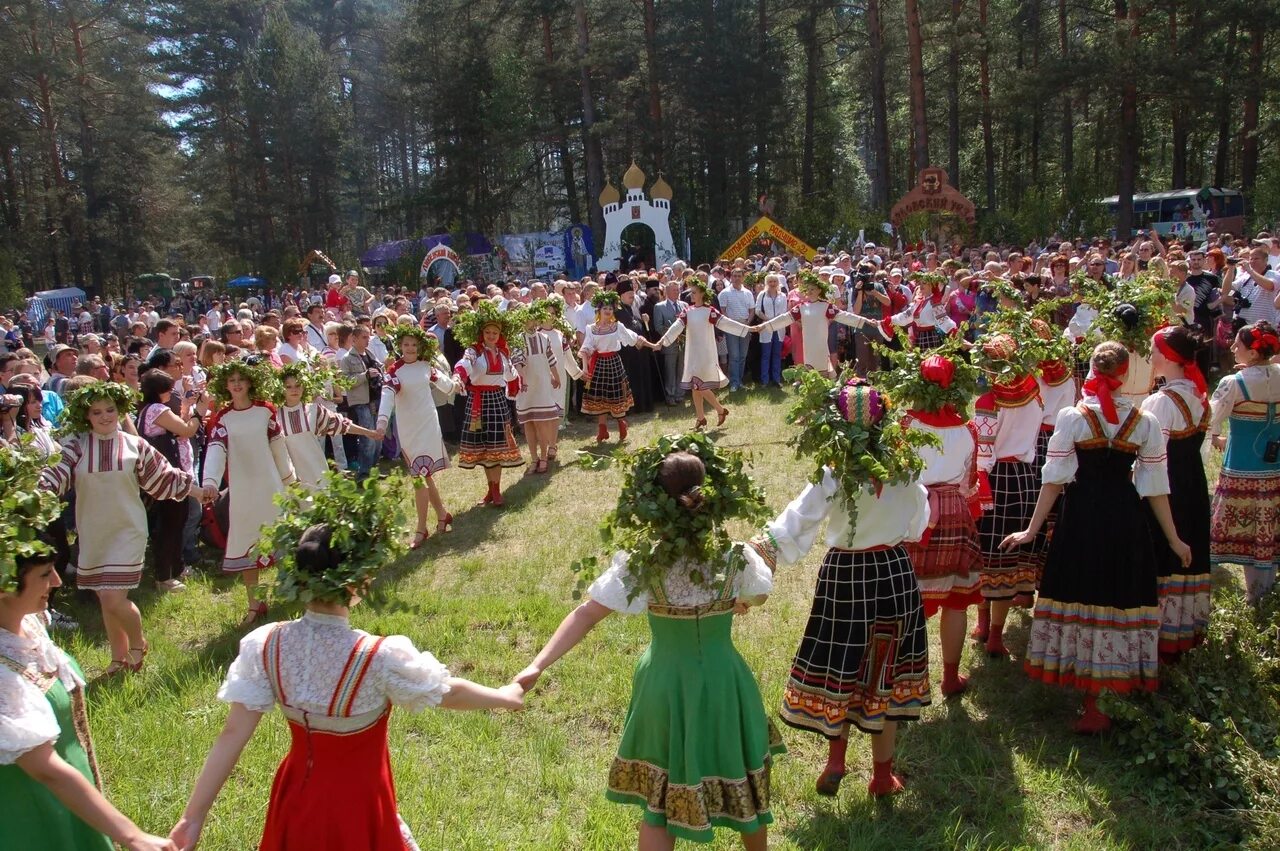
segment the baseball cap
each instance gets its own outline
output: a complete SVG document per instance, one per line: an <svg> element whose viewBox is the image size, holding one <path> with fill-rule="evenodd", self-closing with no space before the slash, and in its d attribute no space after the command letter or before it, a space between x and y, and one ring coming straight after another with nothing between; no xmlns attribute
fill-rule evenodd
<svg viewBox="0 0 1280 851"><path fill-rule="evenodd" d="M875 249L879 247L875 243L869 242L863 245L863 250L870 249Z"/></svg>
<svg viewBox="0 0 1280 851"><path fill-rule="evenodd" d="M341 284L342 279L339 275L335 274L331 274L328 279L328 284Z"/></svg>

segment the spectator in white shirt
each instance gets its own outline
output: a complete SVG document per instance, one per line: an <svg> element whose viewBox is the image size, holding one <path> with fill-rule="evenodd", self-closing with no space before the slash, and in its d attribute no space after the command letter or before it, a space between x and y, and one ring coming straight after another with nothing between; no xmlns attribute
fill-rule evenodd
<svg viewBox="0 0 1280 851"><path fill-rule="evenodd" d="M745 267L739 262L730 273L730 286L722 289L717 298L720 310L726 317L743 324L750 324L755 303L754 294L743 286ZM729 392L741 389L749 339L735 335L725 335L729 370Z"/></svg>
<svg viewBox="0 0 1280 851"><path fill-rule="evenodd" d="M782 387L782 351L784 331L773 331L760 334L760 378L762 386L776 385ZM757 296L754 307L754 313L762 322L770 320L789 309L787 296L781 292L782 274L771 272L765 276L765 287Z"/></svg>
<svg viewBox="0 0 1280 851"><path fill-rule="evenodd" d="M1265 321L1276 324L1278 312L1275 302L1280 285L1280 273L1270 270L1268 250L1264 247L1256 246L1245 251L1240 262L1230 267L1222 288L1223 302L1234 309L1234 316L1248 324Z"/></svg>

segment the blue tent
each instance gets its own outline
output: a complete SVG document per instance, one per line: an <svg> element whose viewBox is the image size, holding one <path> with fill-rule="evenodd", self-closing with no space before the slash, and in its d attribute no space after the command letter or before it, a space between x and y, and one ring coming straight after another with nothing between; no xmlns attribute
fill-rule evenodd
<svg viewBox="0 0 1280 851"><path fill-rule="evenodd" d="M226 282L226 286L230 288L266 287L268 283L266 279L254 276L239 276Z"/></svg>
<svg viewBox="0 0 1280 851"><path fill-rule="evenodd" d="M57 309L65 315L71 310L73 304L78 301L83 305L87 302L87 295L84 290L74 287L68 287L57 289L37 292L28 305L28 316L30 320L38 325L43 323L50 309Z"/></svg>

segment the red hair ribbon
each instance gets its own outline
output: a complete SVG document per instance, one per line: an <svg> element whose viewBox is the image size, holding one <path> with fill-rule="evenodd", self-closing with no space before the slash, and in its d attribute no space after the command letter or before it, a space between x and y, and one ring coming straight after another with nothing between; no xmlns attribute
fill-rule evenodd
<svg viewBox="0 0 1280 851"><path fill-rule="evenodd" d="M1170 328L1157 331L1153 338L1154 346L1164 357L1183 368L1185 376L1193 382L1199 395L1203 400L1207 395L1207 383L1202 372L1196 363L1194 358L1185 358L1174 350L1167 340L1168 334L1171 330L1172 326Z"/></svg>
<svg viewBox="0 0 1280 851"><path fill-rule="evenodd" d="M1276 334L1268 333L1261 334L1254 332L1252 341L1249 346L1251 350L1260 352L1264 347L1269 348L1273 351L1280 349L1280 338Z"/></svg>
<svg viewBox="0 0 1280 851"><path fill-rule="evenodd" d="M1082 387L1084 395L1094 395L1098 400L1105 419L1113 425L1119 425L1119 420L1112 393L1121 386L1123 382L1122 377L1124 373L1123 371L1114 376L1091 374Z"/></svg>

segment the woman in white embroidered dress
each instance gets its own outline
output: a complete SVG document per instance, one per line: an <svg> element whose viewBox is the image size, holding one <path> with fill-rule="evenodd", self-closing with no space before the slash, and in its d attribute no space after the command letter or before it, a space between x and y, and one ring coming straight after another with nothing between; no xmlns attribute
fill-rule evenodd
<svg viewBox="0 0 1280 851"><path fill-rule="evenodd" d="M542 331L549 338L551 350L555 353L561 389L560 400L563 404L568 398L571 388L569 379L580 380L583 373L572 351L573 332L564 319L564 298L557 293L545 299L549 313L547 318L542 324ZM555 462L558 451L558 435L566 420L568 407L562 405L562 414L560 424L553 432L551 443L547 451L548 462Z"/></svg>
<svg viewBox="0 0 1280 851"><path fill-rule="evenodd" d="M718 414L717 426L722 425L729 414L729 409L719 402L715 392L729 383L719 366L715 334L716 330L743 338L753 329L724 315L715 307L708 303L713 301L711 288L697 276L691 275L685 278L693 306L676 318L662 338L652 346L656 350L675 344L683 332L688 329L680 388L691 392L696 418L695 429L706 428L705 406L708 402Z"/></svg>
<svg viewBox="0 0 1280 851"><path fill-rule="evenodd" d="M842 309L828 300L835 297L834 288L815 275L802 273L796 280L795 284L809 301L793 306L790 310L751 328L761 334L780 330L796 322L800 322L803 359L804 365L816 370L825 376L831 377L835 374L829 353L828 330L831 322L837 322L853 328L868 326L878 329L881 336L887 341L888 337L879 323Z"/></svg>
<svg viewBox="0 0 1280 851"><path fill-rule="evenodd" d="M210 501L217 492L195 485L192 475L170 465L159 451L141 438L120 429L120 417L128 415L134 393L120 384L99 382L74 393L64 413L65 436L59 462L43 471L42 486L61 496L74 487L79 548L76 575L78 587L96 592L101 606L104 628L111 646L112 661L106 672L112 674L127 669L136 673L142 668L147 650L139 611L127 595L140 584L147 539L147 521L139 490L156 499L184 500L190 495Z"/></svg>
<svg viewBox="0 0 1280 851"><path fill-rule="evenodd" d="M388 369L381 396L377 422L377 439L383 438L394 414L397 442L413 480L417 525L411 548L416 548L428 538L429 509L434 508L437 516L437 534L450 531L453 517L446 509L435 483L434 475L449 466L449 457L443 439L436 405L451 403L461 386L459 379L449 372L443 359L438 360L436 337L416 326L399 323L390 330L390 338L398 353L397 358Z"/></svg>
<svg viewBox="0 0 1280 851"><path fill-rule="evenodd" d="M230 361L211 371L209 386L218 398L227 398L230 402L214 416L209 427L203 481L206 488L219 489L225 475L229 497L229 525L222 568L225 573L239 574L245 587L248 610L240 625L249 626L267 612L267 602L258 600L256 594L260 571L274 562L274 557L253 553L262 528L277 519L278 511L273 498L295 480L295 475L274 409L265 399L271 374L269 366L262 362Z"/></svg>
<svg viewBox="0 0 1280 851"><path fill-rule="evenodd" d="M513 683L494 690L451 675L447 667L403 636L376 637L349 625L350 610L372 575L350 576L354 587L340 587L321 578L341 574L345 555L332 545L332 527L317 523L302 535L292 569L317 593L301 619L263 626L245 637L217 697L231 704L224 728L213 747L171 838L185 851L195 847L211 807L265 713L279 703L292 733L292 747L277 771L259 851L412 851L418 847L398 814L387 742L387 726L392 705L415 711L437 706L455 709L521 709L524 689Z"/></svg>
<svg viewBox="0 0 1280 851"><path fill-rule="evenodd" d="M554 443L557 429L563 411L559 400L561 384L558 354L547 334L538 328L547 318L548 312L546 306L536 305L520 312L524 321L519 350L513 354L513 363L520 377L520 388L515 399L517 419L521 425L531 454L531 465L525 475L548 472L550 446Z"/></svg>
<svg viewBox="0 0 1280 851"><path fill-rule="evenodd" d="M326 437L352 434L378 440L376 431L361 427L346 417L325 407L317 397L324 390L310 387L306 377L314 368L304 361L295 361L285 365L280 374L283 387L283 404L275 411L275 420L282 434L297 480L310 489L319 488L321 479L328 468L321 441Z"/></svg>

